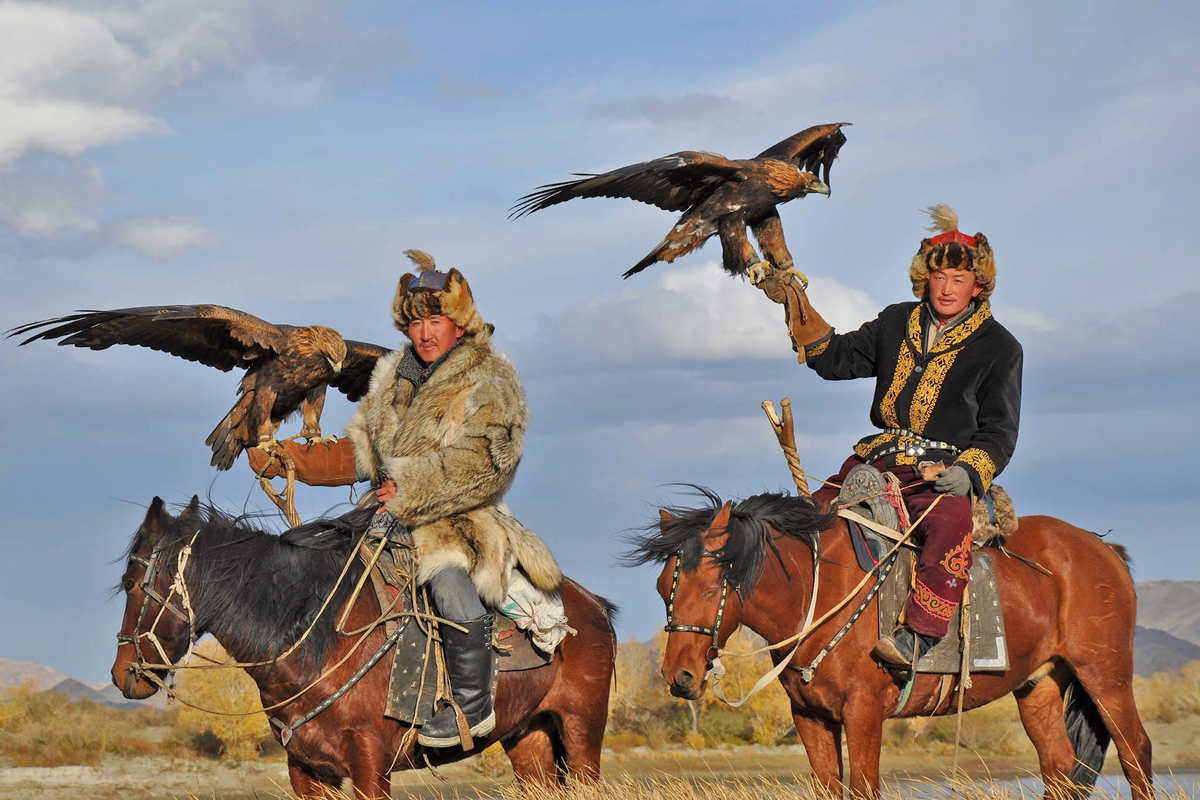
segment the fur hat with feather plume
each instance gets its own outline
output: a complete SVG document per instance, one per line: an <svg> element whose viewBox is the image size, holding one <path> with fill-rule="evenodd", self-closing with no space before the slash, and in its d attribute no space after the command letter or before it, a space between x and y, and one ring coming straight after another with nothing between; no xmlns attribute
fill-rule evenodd
<svg viewBox="0 0 1200 800"><path fill-rule="evenodd" d="M433 257L426 252L411 249L403 252L418 267L418 274L406 273L400 279L393 304L393 317L396 327L407 335L409 323L413 320L436 315L443 315L470 334L475 334L485 329L486 325L477 311L469 285L457 268L444 272L437 270Z"/></svg>
<svg viewBox="0 0 1200 800"><path fill-rule="evenodd" d="M982 232L969 237L958 230L958 215L954 209L944 204L937 204L924 210L933 220L926 230L942 232L935 236L922 240L919 250L912 260L909 272L914 294L918 299L925 299L930 275L934 272L945 269L960 269L974 272L977 283L983 288L978 297L981 302L990 296L995 289L996 269L992 248Z"/></svg>

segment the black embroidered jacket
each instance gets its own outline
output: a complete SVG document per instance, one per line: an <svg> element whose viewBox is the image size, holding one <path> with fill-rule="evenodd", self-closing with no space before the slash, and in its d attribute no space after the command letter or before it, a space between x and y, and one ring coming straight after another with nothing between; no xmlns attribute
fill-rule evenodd
<svg viewBox="0 0 1200 800"><path fill-rule="evenodd" d="M925 303L909 302L888 306L873 320L847 335L832 333L805 348L806 362L825 380L875 377L876 385L870 420L884 432L862 438L854 451L868 463L885 457L888 464L915 464L922 460L951 460L968 471L976 494L983 494L1012 457L1018 433L1023 355L1021 345L992 315L987 301L941 336L926 355L923 345L931 314ZM949 451L914 455L905 451L920 443L916 437L953 445L959 453Z"/></svg>

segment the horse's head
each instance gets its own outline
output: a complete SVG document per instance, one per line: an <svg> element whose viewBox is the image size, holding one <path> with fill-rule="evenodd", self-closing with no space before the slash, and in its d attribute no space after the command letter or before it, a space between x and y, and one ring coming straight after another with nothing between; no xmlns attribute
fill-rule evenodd
<svg viewBox="0 0 1200 800"><path fill-rule="evenodd" d="M188 547L188 537L166 536L181 524L195 520L197 530L200 519L199 498L194 496L186 509L177 517L170 516L161 498L155 497L133 539L120 586L126 597L126 604L118 641L117 653L111 672L113 682L126 698L144 699L155 694L169 670L187 651L196 632L190 618L186 599L174 585L181 558L181 551Z"/></svg>
<svg viewBox="0 0 1200 800"><path fill-rule="evenodd" d="M711 524L698 533L699 548L685 546L667 559L657 582L657 589L666 604L668 637L663 656L662 674L675 696L691 700L699 699L705 690L708 673L720 649L740 624L742 599L736 585L731 585L726 566L719 558L729 539L728 528L732 503L726 502L717 512ZM662 527L670 525L674 518L666 510L660 511Z"/></svg>

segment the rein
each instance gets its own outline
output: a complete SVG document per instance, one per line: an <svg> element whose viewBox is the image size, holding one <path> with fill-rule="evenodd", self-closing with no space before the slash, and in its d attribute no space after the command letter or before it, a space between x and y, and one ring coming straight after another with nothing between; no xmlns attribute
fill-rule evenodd
<svg viewBox="0 0 1200 800"><path fill-rule="evenodd" d="M874 585L849 619L808 666L800 668L801 680L807 684L814 680L817 667L852 627L881 587L884 579L894 563L899 550L912 536L916 528L933 509L944 495L939 495L905 531L874 568L866 573L856 586L839 602L813 622L805 624L800 631L784 640L744 653L733 653L719 647L717 636L724 608L726 578L722 578L722 598L715 629L702 626L673 626L678 630L706 634L712 631L713 643L706 654L706 678L711 674L713 683L712 690L717 697L732 707L739 707L760 691L787 668L801 645L813 632L850 603L860 592L871 578L878 573ZM772 670L762 676L746 696L739 701L728 701L720 687L720 680L726 670L719 660L724 654L733 657L746 657L783 648L794 642L794 646L789 654L778 662ZM677 563L668 605L668 633L673 625L673 606L680 570L680 560L677 553ZM815 605L818 585L815 580L809 602L809 619ZM819 536L812 552L816 563L819 546ZM707 659L716 650L716 659ZM706 552L706 557L714 557Z"/></svg>

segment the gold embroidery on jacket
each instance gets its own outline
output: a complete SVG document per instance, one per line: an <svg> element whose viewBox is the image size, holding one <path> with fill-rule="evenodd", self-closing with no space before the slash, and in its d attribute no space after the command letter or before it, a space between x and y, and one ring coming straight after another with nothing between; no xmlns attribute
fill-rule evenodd
<svg viewBox="0 0 1200 800"><path fill-rule="evenodd" d="M815 345L805 347L805 353L806 359L816 357L822 354L826 350L830 343L831 339L827 339Z"/></svg>
<svg viewBox="0 0 1200 800"><path fill-rule="evenodd" d="M858 443L854 449L857 455L861 458L865 460L875 451L894 438L894 434L882 433L867 441Z"/></svg>
<svg viewBox="0 0 1200 800"><path fill-rule="evenodd" d="M901 342L896 366L892 381L880 404L880 414L886 425L890 427L902 427L897 418L895 408L896 400L911 376L915 363L911 347L905 342Z"/></svg>
<svg viewBox="0 0 1200 800"><path fill-rule="evenodd" d="M909 455L902 450L895 455L895 463L898 465L913 465L917 463L915 455ZM906 448L916 443L914 438L901 436L896 443L899 448Z"/></svg>
<svg viewBox="0 0 1200 800"><path fill-rule="evenodd" d="M913 349L917 352L924 352L921 330L921 305L919 304L913 310L910 315L907 326L907 333Z"/></svg>
<svg viewBox="0 0 1200 800"><path fill-rule="evenodd" d="M996 472L996 467L990 455L982 449L973 447L964 451L956 460L965 463L973 468L979 475L985 491L989 489Z"/></svg>
<svg viewBox="0 0 1200 800"><path fill-rule="evenodd" d="M990 305L986 300L970 317L939 338L930 351L931 354L941 353L961 343L974 333L988 320L992 318Z"/></svg>
<svg viewBox="0 0 1200 800"><path fill-rule="evenodd" d="M957 350L934 357L925 367L912 399L909 415L910 429L919 434L924 434L925 429L937 401L946 376L956 359L959 351Z"/></svg>

